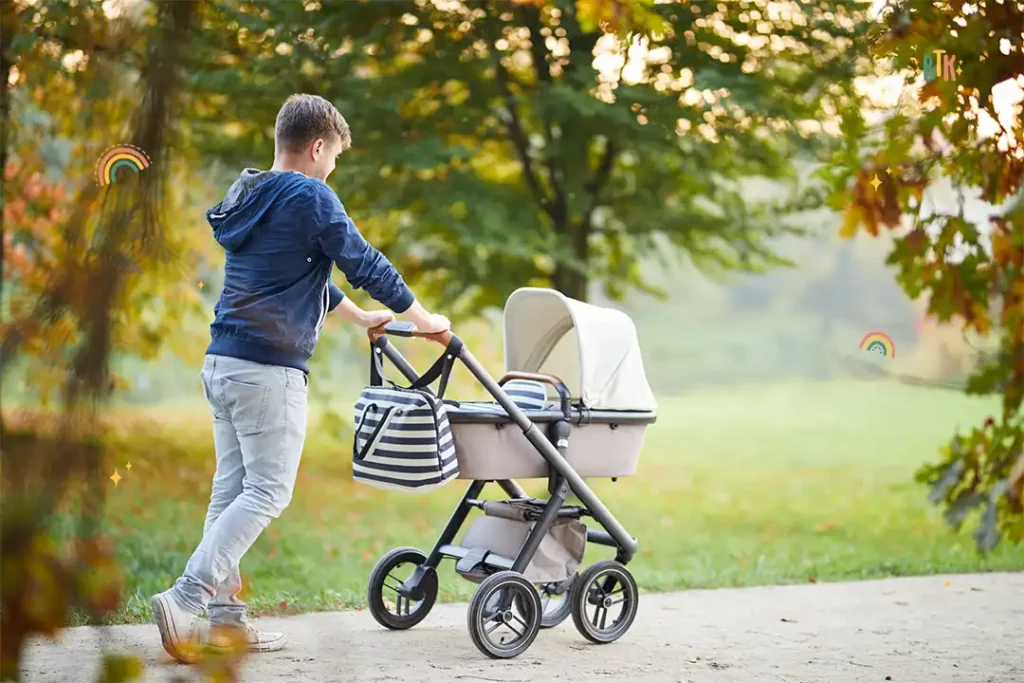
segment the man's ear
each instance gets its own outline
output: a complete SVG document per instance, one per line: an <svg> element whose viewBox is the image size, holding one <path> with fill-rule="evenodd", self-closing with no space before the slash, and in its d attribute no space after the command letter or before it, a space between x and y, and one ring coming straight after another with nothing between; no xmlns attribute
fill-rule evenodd
<svg viewBox="0 0 1024 683"><path fill-rule="evenodd" d="M324 151L324 147L325 143L323 139L317 138L312 144L311 151L313 160L317 160Z"/></svg>

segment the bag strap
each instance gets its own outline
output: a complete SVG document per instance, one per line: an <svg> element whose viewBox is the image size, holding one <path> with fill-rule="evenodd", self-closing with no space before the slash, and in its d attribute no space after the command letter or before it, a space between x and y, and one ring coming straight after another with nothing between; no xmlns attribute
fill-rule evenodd
<svg viewBox="0 0 1024 683"><path fill-rule="evenodd" d="M440 377L439 389L437 395L438 400L443 398L456 359L461 352L464 345L460 339L454 336L445 351L423 375L415 382L410 385L409 389L420 390L425 389Z"/></svg>
<svg viewBox="0 0 1024 683"><path fill-rule="evenodd" d="M364 443L362 449L358 448L359 439L359 435L365 422L368 413L371 407L375 413L378 409L377 404L369 404L364 410L359 425L356 430L353 441L353 461L359 461L365 458L380 433L390 422L389 418L394 410L393 406L385 409L377 425Z"/></svg>
<svg viewBox="0 0 1024 683"><path fill-rule="evenodd" d="M382 360L383 351L371 343L370 386L383 386L385 381L394 388L399 388L395 382L387 379L384 375Z"/></svg>
<svg viewBox="0 0 1024 683"><path fill-rule="evenodd" d="M365 423L368 414L372 409L375 413L378 408L377 404L371 403L365 406L358 424L354 433L352 453L354 460L358 460L366 454L360 455L358 446L359 440L359 436Z"/></svg>
<svg viewBox="0 0 1024 683"><path fill-rule="evenodd" d="M445 351L420 378L405 389L425 391L432 394L428 386L440 378L439 391L437 398L442 398L446 389L455 361L465 344L459 339L454 336ZM382 386L385 381L393 387L402 388L397 384L385 378L381 357L383 353L377 346L371 343L371 353L370 386Z"/></svg>

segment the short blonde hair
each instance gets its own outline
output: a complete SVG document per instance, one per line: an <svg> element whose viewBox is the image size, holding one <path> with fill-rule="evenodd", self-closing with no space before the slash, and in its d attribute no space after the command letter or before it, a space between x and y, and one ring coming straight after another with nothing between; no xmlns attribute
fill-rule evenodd
<svg viewBox="0 0 1024 683"><path fill-rule="evenodd" d="M333 140L340 140L342 152L351 146L351 131L343 116L329 101L319 96L306 94L294 94L287 99L279 111L275 125L275 147L292 152L299 152L316 139Z"/></svg>

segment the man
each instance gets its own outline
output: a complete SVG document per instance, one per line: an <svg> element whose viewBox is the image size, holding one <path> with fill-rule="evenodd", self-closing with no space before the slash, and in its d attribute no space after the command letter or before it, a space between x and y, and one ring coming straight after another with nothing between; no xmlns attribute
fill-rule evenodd
<svg viewBox="0 0 1024 683"><path fill-rule="evenodd" d="M364 240L325 180L335 168L336 158L351 145L350 129L341 114L322 97L295 94L284 103L275 122L275 161L270 171L245 170L228 191L224 200L206 214L216 239L226 252L225 277L202 373L203 391L212 409L216 467L203 537L174 586L152 598L152 607L164 648L179 661L192 662L207 639L210 626L241 627L250 651L273 651L285 646L285 634L259 632L246 619L245 605L237 597L241 587L239 561L266 526L286 508L291 499L306 431L308 361L327 313L335 310L344 319L370 329L403 314L423 332L445 332L450 321L423 309L388 260ZM365 311L354 305L330 280L335 263L353 287L362 288L389 310Z"/></svg>

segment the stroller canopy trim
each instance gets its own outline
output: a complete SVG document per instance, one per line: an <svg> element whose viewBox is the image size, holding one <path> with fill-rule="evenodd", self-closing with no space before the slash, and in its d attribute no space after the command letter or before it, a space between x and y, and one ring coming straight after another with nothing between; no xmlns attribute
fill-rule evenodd
<svg viewBox="0 0 1024 683"><path fill-rule="evenodd" d="M574 398L590 409L644 411L654 411L657 406L646 377L635 327L631 319L624 312L571 299L553 289L537 288L519 288L510 295L504 309L504 350L506 370L551 374L563 380Z"/></svg>

